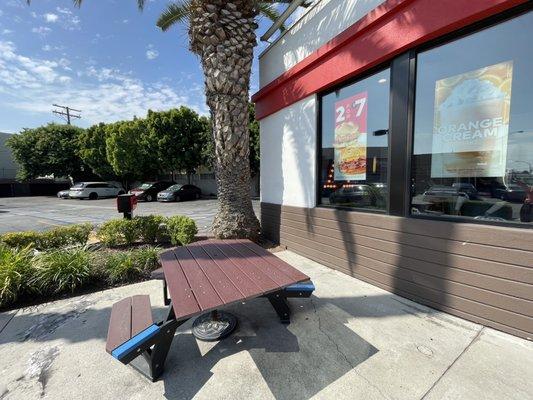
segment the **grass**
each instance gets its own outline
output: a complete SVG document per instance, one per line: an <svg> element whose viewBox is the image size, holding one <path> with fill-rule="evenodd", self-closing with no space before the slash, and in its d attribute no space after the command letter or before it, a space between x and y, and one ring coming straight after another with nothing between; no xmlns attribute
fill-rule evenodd
<svg viewBox="0 0 533 400"><path fill-rule="evenodd" d="M35 267L33 275L30 279L30 286L39 293L46 294L53 294L65 292L73 292L77 289L90 282L94 275L91 260L90 252L84 249L62 249L40 254L34 259Z"/></svg>
<svg viewBox="0 0 533 400"><path fill-rule="evenodd" d="M9 248L8 246L0 244L0 306L16 301L23 292L27 291L27 279L30 274L31 266L31 262L33 255L31 248L27 247L19 250Z"/></svg>

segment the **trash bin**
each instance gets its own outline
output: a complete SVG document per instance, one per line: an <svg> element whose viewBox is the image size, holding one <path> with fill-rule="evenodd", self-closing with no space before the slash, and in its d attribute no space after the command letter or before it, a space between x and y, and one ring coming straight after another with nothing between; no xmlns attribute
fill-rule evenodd
<svg viewBox="0 0 533 400"><path fill-rule="evenodd" d="M123 194L117 196L117 208L118 212L123 214L125 219L131 219L133 215L133 211L137 205L137 197L133 194Z"/></svg>

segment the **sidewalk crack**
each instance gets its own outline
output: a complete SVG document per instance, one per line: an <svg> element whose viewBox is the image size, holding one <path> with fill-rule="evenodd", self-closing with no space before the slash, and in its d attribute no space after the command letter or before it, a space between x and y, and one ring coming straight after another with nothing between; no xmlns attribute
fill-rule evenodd
<svg viewBox="0 0 533 400"><path fill-rule="evenodd" d="M20 310L16 310L9 319L6 323L2 328L1 330L0 328L0 334L2 333L13 319L19 311Z"/></svg>
<svg viewBox="0 0 533 400"><path fill-rule="evenodd" d="M376 390L384 399L391 400L391 398L381 391L379 387L374 384L357 370L357 366L352 364L349 360L347 356L340 348L338 344L329 334L326 330L322 329L321 317L317 310L316 305L312 297L311 296L310 300L314 310L315 315L317 316L318 324L318 328L321 333L328 338L329 341L335 346L337 351L343 358L350 369L352 371L366 382L370 386Z"/></svg>
<svg viewBox="0 0 533 400"><path fill-rule="evenodd" d="M485 328L486 327L481 327L481 328L474 337L468 344L461 352L445 370L441 375L431 386L424 394L420 399L425 400L430 393L438 384L442 379L448 372L456 363L468 350L474 343L478 341L481 335Z"/></svg>

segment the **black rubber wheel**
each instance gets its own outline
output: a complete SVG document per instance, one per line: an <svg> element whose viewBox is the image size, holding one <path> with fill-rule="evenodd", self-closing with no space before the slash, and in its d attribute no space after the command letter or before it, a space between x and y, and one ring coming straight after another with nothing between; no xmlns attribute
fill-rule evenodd
<svg viewBox="0 0 533 400"><path fill-rule="evenodd" d="M181 200L180 196L178 195L176 195L174 200L177 202L180 202Z"/></svg>
<svg viewBox="0 0 533 400"><path fill-rule="evenodd" d="M193 323L192 332L197 339L208 342L221 340L231 334L235 329L237 325L237 318L232 314L222 311L215 310L211 312L200 315Z"/></svg>
<svg viewBox="0 0 533 400"><path fill-rule="evenodd" d="M152 195L148 194L147 194L145 198L146 201L148 202L152 202L153 200L153 199Z"/></svg>
<svg viewBox="0 0 533 400"><path fill-rule="evenodd" d="M97 200L98 198L98 194L94 192L93 192L89 194L89 200Z"/></svg>

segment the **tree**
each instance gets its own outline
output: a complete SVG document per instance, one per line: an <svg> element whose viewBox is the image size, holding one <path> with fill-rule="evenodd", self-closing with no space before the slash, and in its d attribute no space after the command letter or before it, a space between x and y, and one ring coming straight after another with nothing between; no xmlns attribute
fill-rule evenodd
<svg viewBox="0 0 533 400"><path fill-rule="evenodd" d="M106 144L106 139L107 135L106 130L106 124L102 123L99 123L81 132L79 139L79 148L78 153L83 163L90 167L92 171L102 179L116 179L117 177L107 159Z"/></svg>
<svg viewBox="0 0 533 400"><path fill-rule="evenodd" d="M78 138L84 130L74 126L51 123L47 125L32 129L25 129L19 134L14 135L8 139L7 144L12 150L14 157L21 167L18 177L23 180L36 178L40 176L53 175L57 177L70 177L76 181L87 175L84 171L84 166L78 155Z"/></svg>
<svg viewBox="0 0 533 400"><path fill-rule="evenodd" d="M146 136L146 125L144 120L135 119L132 121L122 121L106 125L106 157L114 172L117 176L122 177L124 187L128 188L132 180L149 178L158 175L161 171L158 161L156 148L150 146Z"/></svg>
<svg viewBox="0 0 533 400"><path fill-rule="evenodd" d="M254 176L259 173L260 167L260 130L259 123L255 117L255 105L252 103L250 103L248 108L249 112L249 120L250 142L250 168L252 176Z"/></svg>
<svg viewBox="0 0 533 400"><path fill-rule="evenodd" d="M259 223L253 211L249 187L250 183L249 147L248 106L250 79L253 56L253 48L257 44L255 30L258 26L255 20L261 14L275 20L278 14L272 3L289 3L291 0L274 0L270 1L248 0L180 0L170 4L160 17L157 24L164 32L177 23L187 23L188 29L190 50L200 58L204 74L206 96L212 122L212 131L215 148L215 169L218 187L219 208L213 224L213 231L218 238L257 238L260 230ZM137 0L139 8L143 8L145 0ZM75 5L81 6L82 0L74 0Z"/></svg>
<svg viewBox="0 0 533 400"><path fill-rule="evenodd" d="M194 173L197 168L204 163L203 148L207 145L206 128L205 124L197 113L187 107L182 106L178 109L174 109L162 112L154 112L149 110L146 120L147 138L148 142L156 148L159 162L162 169L166 171L185 171L190 181L190 175Z"/></svg>

